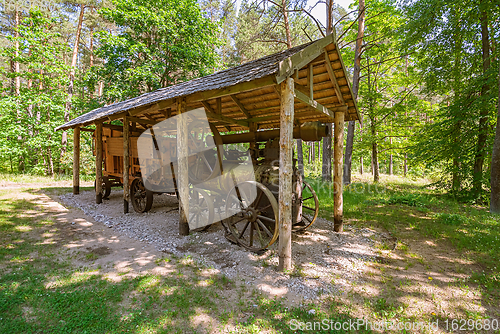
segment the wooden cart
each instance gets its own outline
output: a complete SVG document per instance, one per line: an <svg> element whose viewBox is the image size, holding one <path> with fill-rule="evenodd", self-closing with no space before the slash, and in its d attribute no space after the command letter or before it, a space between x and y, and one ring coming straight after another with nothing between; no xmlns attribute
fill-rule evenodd
<svg viewBox="0 0 500 334"><path fill-rule="evenodd" d="M123 139L122 132L112 130L104 127L102 140L103 142L103 157L102 198L104 199L109 197L112 187L123 187L124 162L123 161ZM139 139L138 132L134 132L134 135L130 137L130 167L129 174L130 196L134 210L141 213L149 211L153 203L153 192L147 189L144 184L142 178L137 144ZM175 180L175 176L157 181L163 183L161 188L163 193L176 193ZM175 153L176 145L174 140L162 149ZM157 161L151 161L151 163L160 163ZM96 154L94 149L94 155Z"/></svg>

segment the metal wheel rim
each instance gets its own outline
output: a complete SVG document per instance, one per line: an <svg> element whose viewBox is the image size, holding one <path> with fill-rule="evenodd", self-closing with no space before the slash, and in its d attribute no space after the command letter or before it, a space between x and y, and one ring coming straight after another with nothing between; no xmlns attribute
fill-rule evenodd
<svg viewBox="0 0 500 334"><path fill-rule="evenodd" d="M303 231L309 227L314 223L318 216L319 212L319 201L317 196L315 192L310 184L304 181L303 184L301 202L302 200L302 221L304 224L304 226L300 226L296 225L293 228L293 232L298 232ZM311 194L305 195L307 196L304 200L304 193L307 188ZM304 214L304 210L306 210L310 213ZM311 199L314 203L314 207L310 206L312 204ZM305 203L310 205L304 205L305 201L309 201Z"/></svg>
<svg viewBox="0 0 500 334"><path fill-rule="evenodd" d="M231 190L226 201L226 212L237 211L239 205L242 210L228 218L226 224L235 240L242 246L251 251L258 252L266 249L274 243L277 239L279 234L278 223L278 204L275 197L269 189L260 183L253 181L247 181L239 184ZM251 203L245 200L237 191L245 192L244 187L256 187L257 191L255 200ZM261 212L272 208L274 218L266 216ZM259 207L263 198L266 198L269 203L263 207ZM261 246L255 245L257 242Z"/></svg>
<svg viewBox="0 0 500 334"><path fill-rule="evenodd" d="M145 210L147 204L147 200L146 189L143 184L142 180L136 179L132 182L131 188L132 192L132 200L136 205L136 209L137 207L141 213Z"/></svg>

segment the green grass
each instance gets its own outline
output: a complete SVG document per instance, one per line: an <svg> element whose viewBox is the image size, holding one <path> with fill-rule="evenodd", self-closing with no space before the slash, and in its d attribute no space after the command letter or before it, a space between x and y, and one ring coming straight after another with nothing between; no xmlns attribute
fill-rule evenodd
<svg viewBox="0 0 500 334"><path fill-rule="evenodd" d="M53 182L58 181L72 181L72 175L61 175L57 174L53 177L36 175L26 174L18 174L4 173L0 173L0 182L25 183L38 183L40 184ZM80 175L80 181L93 181L96 177L92 175Z"/></svg>
<svg viewBox="0 0 500 334"><path fill-rule="evenodd" d="M423 182L416 182L399 178L390 178L377 184L368 181L354 183L344 188L344 216L348 224L363 226L374 226L384 228L400 239L417 235L435 240L448 242L465 256L470 257L485 268L485 272L477 275L476 280L491 290L495 289L498 295L500 287L500 223L500 216L489 213L487 208L479 207L461 203L439 191L428 189ZM333 192L332 185L309 180L316 190L320 200L321 214L330 220L333 216Z"/></svg>
<svg viewBox="0 0 500 334"><path fill-rule="evenodd" d="M49 238L58 239L62 227L41 207L29 201L16 199L12 195L23 190L2 190L0 197L0 333L121 333L125 332L144 333L177 333L210 331L219 332L229 328L230 332L249 333L272 332L293 333L289 325L292 319L298 324L326 319L341 321L355 320L338 303L328 303L322 312L317 304L287 309L279 299L273 300L265 298L257 292L222 275L214 274L203 274L201 266L189 257L177 258L173 255L156 259L156 265L175 266L175 272L169 275L140 275L134 278L122 277L120 282L112 282L93 264L78 268L72 262L72 257L63 245L64 239L54 243L43 242ZM212 324L203 330L195 325L194 318L201 313L212 319ZM95 259L93 255L85 255L87 262ZM317 310L315 314L308 313L313 308ZM317 331L332 333L336 331Z"/></svg>

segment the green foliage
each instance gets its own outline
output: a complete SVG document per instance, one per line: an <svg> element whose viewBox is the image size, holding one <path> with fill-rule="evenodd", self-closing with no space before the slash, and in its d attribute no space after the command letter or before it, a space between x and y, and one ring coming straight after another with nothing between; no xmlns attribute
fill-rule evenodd
<svg viewBox="0 0 500 334"><path fill-rule="evenodd" d="M424 207L426 203L422 200L422 196L418 194L414 194L410 193L411 194L401 195L394 195L389 198L386 202L388 204L401 204L416 207Z"/></svg>
<svg viewBox="0 0 500 334"><path fill-rule="evenodd" d="M63 122L64 106L66 95L65 89L68 81L68 69L63 60L63 54L67 51L67 47L59 41L59 34L50 28L57 23L54 19L48 19L40 11L31 11L30 16L22 20L18 28L19 38L12 35L7 36L11 44L0 49L1 55L11 58L20 63L22 69L20 73L13 73L5 67L0 68L0 72L6 77L14 80L17 75L21 79L22 83L19 94L7 94L11 87L3 87L4 94L0 97L0 119L3 126L0 132L0 156L3 161L9 161L10 171L28 171L38 174L53 174L59 164L59 154L61 147L61 133L55 133L54 128ZM15 42L19 43L19 54L16 58Z"/></svg>
<svg viewBox="0 0 500 334"><path fill-rule="evenodd" d="M466 226L468 221L467 218L461 215L457 214L443 213L438 213L440 214L436 214L436 222L447 225Z"/></svg>
<svg viewBox="0 0 500 334"><path fill-rule="evenodd" d="M110 102L121 101L148 92L213 72L217 62L217 56L214 49L218 44L217 37L218 27L203 15L195 0L162 0L158 1L148 0L137 1L125 0L113 0L112 8L104 8L99 11L104 18L116 25L116 32L104 31L99 32L100 46L95 52L104 62L102 66L94 68L98 78L104 82L104 99Z"/></svg>
<svg viewBox="0 0 500 334"><path fill-rule="evenodd" d="M412 54L412 59L423 82L422 92L434 97L438 111L430 114L430 121L419 131L413 146L413 159L431 165L440 165L443 171L441 185L456 192L471 190L475 181L489 186L489 172L477 175L472 172L478 156L491 151L492 139L490 126L496 122L494 118L498 85L497 75L498 71L498 49L493 41L498 35L498 9L492 2L463 0L457 1L447 1L422 0L420 1L402 1L402 9L407 20L404 29L404 40L402 44L408 54ZM481 12L486 12L486 17L490 24L488 28L492 66L486 72L483 67L483 55L481 23ZM486 134L486 146L478 147L481 133ZM487 119L485 128L479 123L484 112ZM485 171L489 170L487 160Z"/></svg>

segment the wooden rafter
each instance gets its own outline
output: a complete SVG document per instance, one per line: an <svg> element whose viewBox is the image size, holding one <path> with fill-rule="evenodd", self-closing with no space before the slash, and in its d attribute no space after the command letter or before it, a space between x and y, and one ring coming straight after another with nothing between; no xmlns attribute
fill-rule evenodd
<svg viewBox="0 0 500 334"><path fill-rule="evenodd" d="M237 120L221 115L208 111L206 111L206 113L207 117L213 119L230 124L235 124L248 128L249 126L249 122L241 120Z"/></svg>
<svg viewBox="0 0 500 334"><path fill-rule="evenodd" d="M311 99L305 94L295 89L295 98L312 108L320 112L329 118L333 121L335 118L335 112L346 112L348 108L348 106L342 106L331 108L327 108L315 100Z"/></svg>
<svg viewBox="0 0 500 334"><path fill-rule="evenodd" d="M334 89L340 103L340 104L344 105L346 104L339 86L337 79L335 75L329 58L328 52L325 48L324 52L325 54L325 63L328 74L332 83L334 87Z"/></svg>
<svg viewBox="0 0 500 334"><path fill-rule="evenodd" d="M309 64L307 72L307 82L309 93L310 98L313 99L314 99L314 80L313 65L311 64Z"/></svg>
<svg viewBox="0 0 500 334"><path fill-rule="evenodd" d="M158 121L154 121L152 120L135 117L127 117L127 119L131 122L136 122L142 125L154 125L158 123Z"/></svg>
<svg viewBox="0 0 500 334"><path fill-rule="evenodd" d="M246 109L235 95L230 95L230 96L233 101L238 107L241 111L247 118L251 118L251 116L249 112Z"/></svg>

